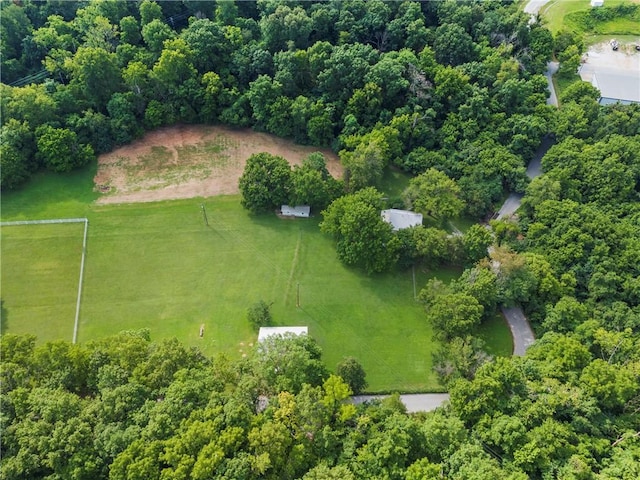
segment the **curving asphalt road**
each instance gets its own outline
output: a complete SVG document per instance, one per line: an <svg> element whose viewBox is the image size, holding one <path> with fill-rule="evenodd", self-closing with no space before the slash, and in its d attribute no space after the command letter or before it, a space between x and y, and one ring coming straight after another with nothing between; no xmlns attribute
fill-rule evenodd
<svg viewBox="0 0 640 480"><path fill-rule="evenodd" d="M511 307L506 307L502 306L501 310L510 328L514 342L513 356L524 356L528 348L535 340L534 334L527 319L524 314L521 308L517 306Z"/></svg>
<svg viewBox="0 0 640 480"><path fill-rule="evenodd" d="M543 6L550 1L548 0L530 0L524 8L524 12L530 14L535 17L538 13L542 6Z"/></svg>
<svg viewBox="0 0 640 480"><path fill-rule="evenodd" d="M528 348L535 340L534 334L527 319L519 306L501 307L501 311L507 322L512 334L514 345L513 356L523 356ZM553 139L547 135L543 140L527 168L527 175L531 180L542 174L541 159L553 144ZM508 217L515 213L520 206L523 194L511 193L498 212L497 219ZM558 70L558 62L549 62L545 73L550 93L546 104L558 106L557 97L551 76ZM525 12L535 15L539 9L547 1L530 1L525 8Z"/></svg>

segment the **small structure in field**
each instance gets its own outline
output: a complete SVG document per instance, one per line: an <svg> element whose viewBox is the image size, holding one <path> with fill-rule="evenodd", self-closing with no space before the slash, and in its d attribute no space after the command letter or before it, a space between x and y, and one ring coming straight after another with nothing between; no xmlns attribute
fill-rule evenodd
<svg viewBox="0 0 640 480"><path fill-rule="evenodd" d="M305 205L297 206L281 205L281 215L284 216L307 218L310 216L310 206Z"/></svg>
<svg viewBox="0 0 640 480"><path fill-rule="evenodd" d="M592 8L593 7L602 7L604 4L604 0L591 0L590 4Z"/></svg>
<svg viewBox="0 0 640 480"><path fill-rule="evenodd" d="M308 335L308 326L284 326L282 327L261 327L259 331L258 342L262 342L271 336L278 335L292 334L297 335Z"/></svg>
<svg viewBox="0 0 640 480"><path fill-rule="evenodd" d="M394 231L396 231L416 226L422 225L423 218L422 214L410 211L397 209L388 209L381 212L382 219L386 222L392 225Z"/></svg>

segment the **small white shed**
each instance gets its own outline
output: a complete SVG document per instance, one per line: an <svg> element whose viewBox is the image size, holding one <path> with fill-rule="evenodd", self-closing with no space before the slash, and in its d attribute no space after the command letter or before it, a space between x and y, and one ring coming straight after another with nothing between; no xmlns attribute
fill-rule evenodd
<svg viewBox="0 0 640 480"><path fill-rule="evenodd" d="M259 331L258 342L263 342L267 338L271 336L278 335L290 334L299 335L308 335L308 326L284 326L282 327L261 327Z"/></svg>
<svg viewBox="0 0 640 480"><path fill-rule="evenodd" d="M386 222L392 225L394 231L412 227L422 225L423 218L422 214L410 211L397 209L388 209L381 212L382 219Z"/></svg>
<svg viewBox="0 0 640 480"><path fill-rule="evenodd" d="M310 206L303 205L298 206L281 205L281 215L286 216L299 217L304 218L308 218L310 215Z"/></svg>

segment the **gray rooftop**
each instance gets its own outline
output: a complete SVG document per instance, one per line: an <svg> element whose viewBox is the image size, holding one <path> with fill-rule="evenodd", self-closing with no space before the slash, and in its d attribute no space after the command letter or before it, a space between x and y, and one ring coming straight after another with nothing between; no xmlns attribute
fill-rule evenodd
<svg viewBox="0 0 640 480"><path fill-rule="evenodd" d="M618 100L624 103L640 103L640 72L635 72L619 70L614 70L607 72L598 71L594 74L591 81L592 85L600 90L602 99L603 100L611 99L612 101L604 103L614 103Z"/></svg>
<svg viewBox="0 0 640 480"><path fill-rule="evenodd" d="M422 214L410 211L397 209L389 209L381 211L381 216L385 222L390 223L395 231L423 224L422 223L423 218Z"/></svg>

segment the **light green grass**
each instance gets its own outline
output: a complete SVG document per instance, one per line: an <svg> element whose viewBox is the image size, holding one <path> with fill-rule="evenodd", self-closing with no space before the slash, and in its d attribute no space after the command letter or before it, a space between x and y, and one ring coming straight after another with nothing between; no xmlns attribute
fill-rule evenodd
<svg viewBox="0 0 640 480"><path fill-rule="evenodd" d="M92 207L92 202L98 198L99 194L93 191L93 178L96 173L97 166L93 165L73 172L64 174L38 173L33 176L25 186L15 191L2 192L2 220L33 220L63 218L86 217Z"/></svg>
<svg viewBox="0 0 640 480"><path fill-rule="evenodd" d="M238 196L101 207L92 202L91 168L70 178L47 175L39 176L22 190L3 196L3 220L52 218L86 216L90 221L78 340L83 342L128 329L149 328L154 340L174 336L187 344L197 346L210 355L222 352L236 358L247 352L257 336L245 319L246 308L260 298L272 303L273 316L277 325L306 325L323 348L326 365L331 369L346 355L355 356L366 368L371 391L426 391L440 388L431 370L431 352L435 346L421 306L413 300L412 271L370 276L343 266L337 259L332 239L318 232L318 219L281 220L272 215L252 216L241 208ZM81 226L63 226L72 236L61 233L38 243L26 229L22 235L3 228L3 297L8 317L7 332L38 334L40 342L55 338L71 338L82 236ZM57 261L63 265L47 285L53 289L51 295L62 298L57 291L69 289L68 310L63 313L45 309L35 316L40 301L31 295L30 280L10 273L31 263L33 251L66 256ZM417 271L417 291L429 277L442 272ZM200 204L205 203L211 227L204 226ZM300 288L301 308L296 307L297 284ZM460 273L444 271L444 281ZM204 338L199 337L200 324L206 325ZM33 312L20 318L20 310Z"/></svg>
<svg viewBox="0 0 640 480"><path fill-rule="evenodd" d="M415 302L412 270L369 276L339 263L332 239L318 232L319 218L283 220L274 215L252 216L241 208L239 195L142 204L98 206L92 183L94 167L67 176L39 175L22 190L3 195L2 220L84 217L90 218L78 341L83 342L131 329L149 328L154 341L174 336L186 344L200 347L207 354L225 353L235 359L248 352L257 337L246 320L246 308L261 298L271 304L276 325L306 325L323 349L325 363L332 371L343 356L354 356L366 368L370 391L438 391L441 387L431 369L432 350L437 346L421 305ZM55 338L71 338L82 237L81 226L63 226L69 232L31 244L31 233L18 234L3 228L3 306L8 316L7 332L38 334L40 342ZM30 265L33 252L62 256L54 281L46 282L52 293L69 290L68 311L38 310L39 297L31 297L30 280L10 273ZM461 273L458 269L430 271L416 268L416 293L435 275L447 282ZM394 193L402 189L406 179L399 176L388 181ZM204 224L200 204L205 204L210 226ZM205 324L204 338L199 337L200 324ZM296 307L298 284L301 306ZM31 309L31 313L20 317L19 312Z"/></svg>
<svg viewBox="0 0 640 480"><path fill-rule="evenodd" d="M209 354L223 352L235 358L246 352L257 337L246 321L246 308L261 298L271 304L273 316L277 325L307 325L323 349L326 364L332 369L346 354L358 358L367 371L371 390L426 390L436 388L437 383L431 371L432 334L421 307L413 299L411 272L368 277L358 271L345 268L337 259L331 239L319 233L316 219L282 220L274 216L251 216L239 206L239 196L209 198L205 203L210 225L206 227L202 219L199 201L195 200L97 208L91 222L79 340L101 337L124 329L149 328L153 338L176 337L189 345L196 345ZM198 338L200 324L205 324L205 338ZM301 308L295 307L299 283Z"/></svg>
<svg viewBox="0 0 640 480"><path fill-rule="evenodd" d="M513 339L510 331L505 319L502 314L498 311L495 315L488 320L485 320L478 328L476 334L480 338L485 342L487 353L495 357L499 356L508 357L512 355L513 351Z"/></svg>
<svg viewBox="0 0 640 480"><path fill-rule="evenodd" d="M446 226L449 233L453 233L453 226L465 234L471 226L478 223L477 219L470 217L466 216L462 216L451 220Z"/></svg>
<svg viewBox="0 0 640 480"><path fill-rule="evenodd" d="M1 238L1 256L2 260L1 279L1 295L3 303L2 333L8 331L19 334L32 333L36 334L40 341L61 340L72 341L82 249L84 224L43 224L41 225L23 225L2 227Z"/></svg>
<svg viewBox="0 0 640 480"><path fill-rule="evenodd" d="M546 23L547 27L554 34L563 29L571 30L578 33L591 34L597 33L602 34L637 34L640 28L637 23L633 19L621 18L604 22L599 22L593 31L585 30L584 26L577 22L576 14L581 15L579 12L589 12L591 9L590 0L556 0L550 2L542 8L540 12ZM630 0L605 0L605 6L608 8L623 4L639 3L638 1Z"/></svg>

